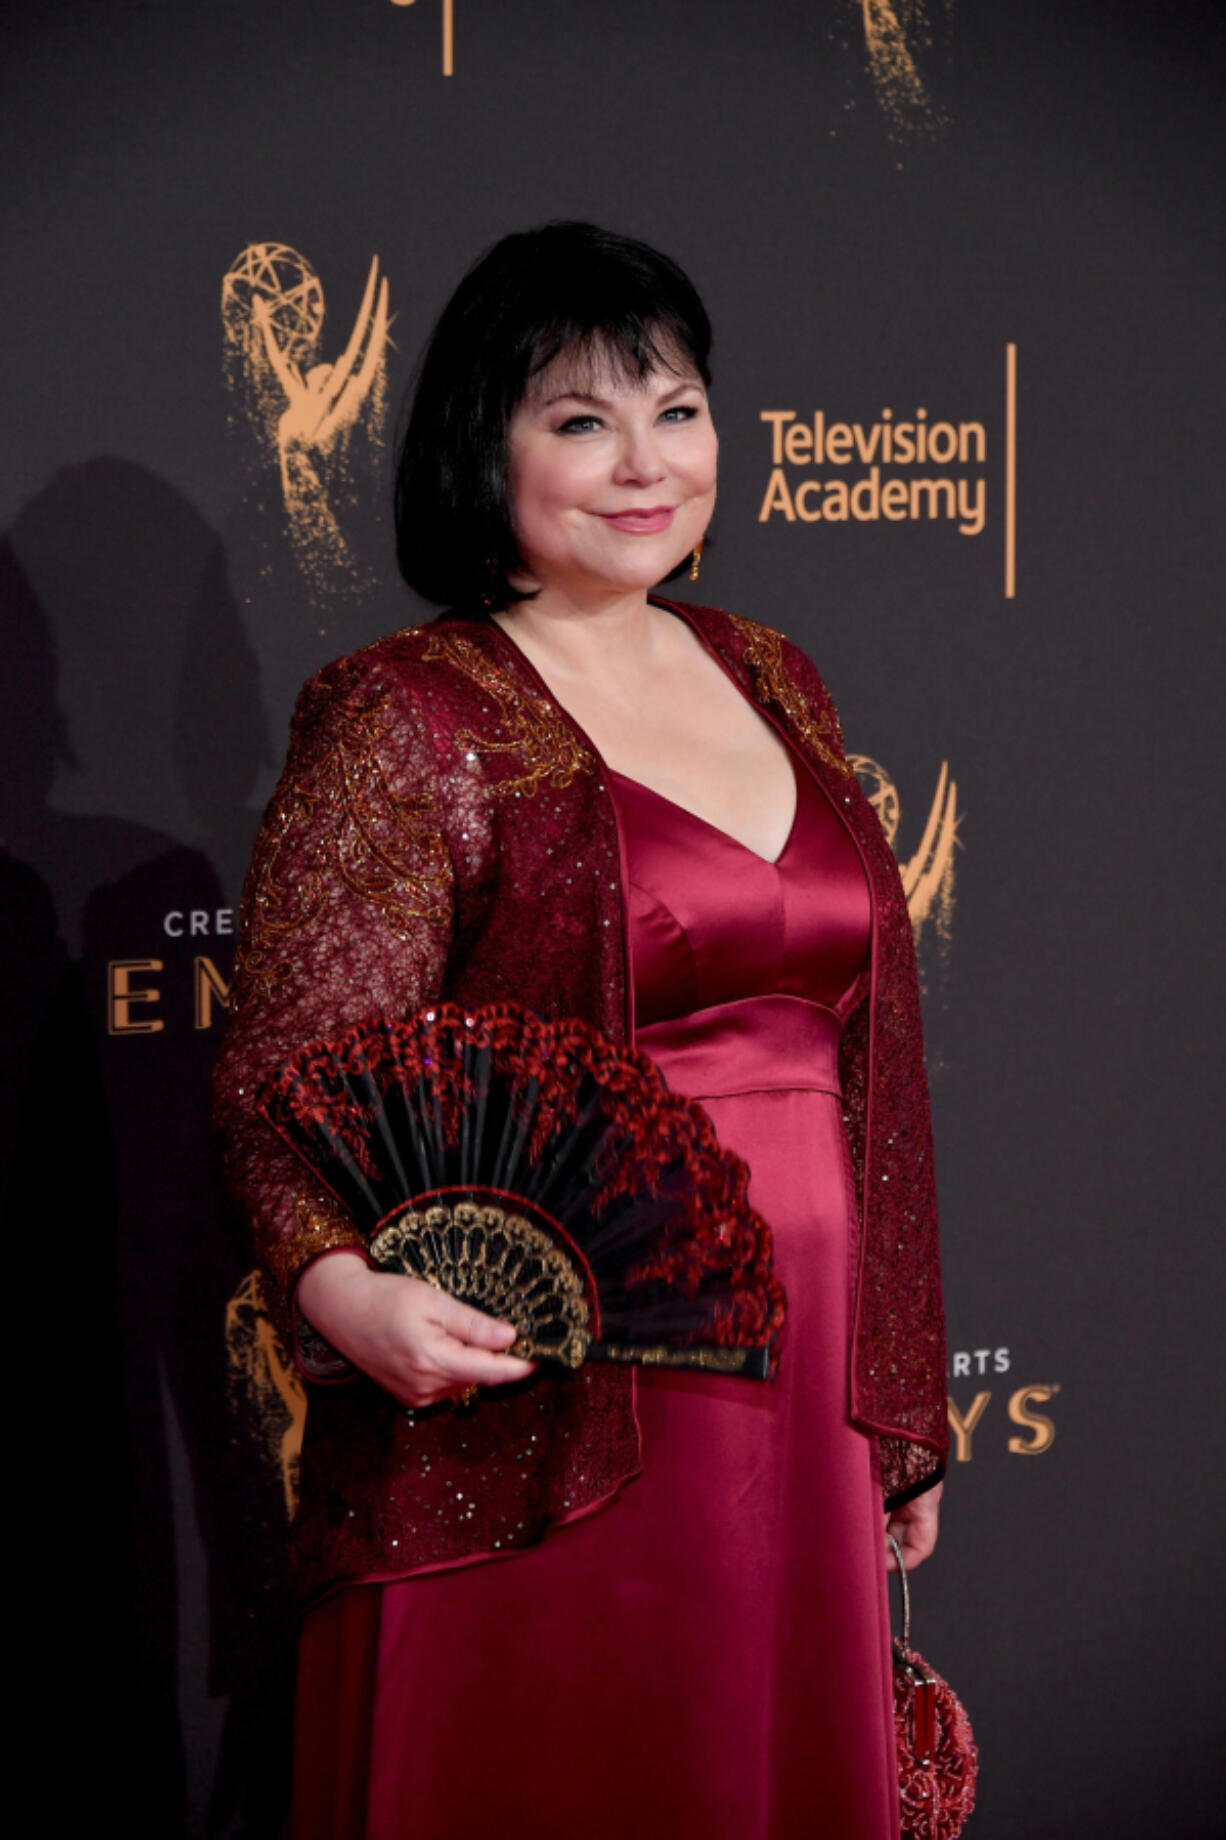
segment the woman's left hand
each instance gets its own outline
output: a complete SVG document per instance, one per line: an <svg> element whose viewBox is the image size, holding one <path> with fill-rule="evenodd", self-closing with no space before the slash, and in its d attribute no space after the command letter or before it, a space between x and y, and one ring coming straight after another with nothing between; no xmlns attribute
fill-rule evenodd
<svg viewBox="0 0 1226 1840"><path fill-rule="evenodd" d="M909 1571L931 1555L937 1540L943 1481L885 1516L885 1533L893 1534L902 1551L905 1569ZM886 1566L889 1571L898 1570L893 1551L886 1543Z"/></svg>

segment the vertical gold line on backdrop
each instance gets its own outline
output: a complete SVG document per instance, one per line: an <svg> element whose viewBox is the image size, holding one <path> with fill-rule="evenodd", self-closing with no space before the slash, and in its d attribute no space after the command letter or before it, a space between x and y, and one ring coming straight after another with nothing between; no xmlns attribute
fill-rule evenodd
<svg viewBox="0 0 1226 1840"><path fill-rule="evenodd" d="M1004 598L1014 598L1016 591L1016 435L1017 345L1010 341L1006 346L1006 431Z"/></svg>
<svg viewBox="0 0 1226 1840"><path fill-rule="evenodd" d="M453 16L454 0L443 0L442 73L448 77L453 74L454 62L454 20Z"/></svg>

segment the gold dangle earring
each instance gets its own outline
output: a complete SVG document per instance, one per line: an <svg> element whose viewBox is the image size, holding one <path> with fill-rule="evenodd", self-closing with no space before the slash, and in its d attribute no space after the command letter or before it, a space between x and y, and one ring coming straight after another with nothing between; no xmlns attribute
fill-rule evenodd
<svg viewBox="0 0 1226 1840"><path fill-rule="evenodd" d="M697 581L699 577L700 564L704 546L704 542L700 541L698 545L693 549L689 576L690 581Z"/></svg>

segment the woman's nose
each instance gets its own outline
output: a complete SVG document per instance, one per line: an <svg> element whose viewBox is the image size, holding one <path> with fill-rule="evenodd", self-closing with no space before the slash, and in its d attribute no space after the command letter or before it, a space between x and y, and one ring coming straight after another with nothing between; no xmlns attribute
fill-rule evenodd
<svg viewBox="0 0 1226 1840"><path fill-rule="evenodd" d="M663 477L665 470L656 436L653 429L632 429L624 430L615 476L618 483L651 483Z"/></svg>

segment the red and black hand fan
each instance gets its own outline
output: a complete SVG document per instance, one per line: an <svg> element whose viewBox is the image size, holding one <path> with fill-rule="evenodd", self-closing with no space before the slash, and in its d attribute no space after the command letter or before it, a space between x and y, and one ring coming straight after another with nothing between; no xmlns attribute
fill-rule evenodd
<svg viewBox="0 0 1226 1840"><path fill-rule="evenodd" d="M513 1353L578 1365L587 1358L702 1367L769 1379L775 1371L786 1300L772 1269L770 1229L748 1204L745 1162L719 1145L710 1118L699 1106L670 1091L654 1062L575 1018L549 1023L509 1002L471 1010L442 1002L402 1022L378 1017L301 1050L261 1085L257 1107L351 1213L378 1264L422 1278L518 1327Z"/></svg>

